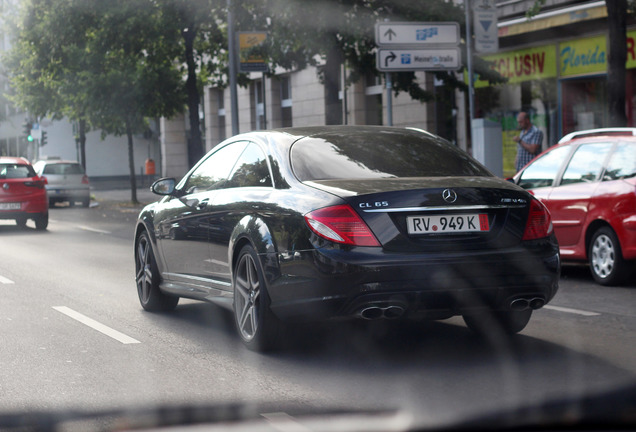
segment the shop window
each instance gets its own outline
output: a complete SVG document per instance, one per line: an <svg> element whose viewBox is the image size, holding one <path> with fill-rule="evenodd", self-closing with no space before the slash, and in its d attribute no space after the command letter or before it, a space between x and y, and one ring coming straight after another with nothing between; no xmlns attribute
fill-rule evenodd
<svg viewBox="0 0 636 432"><path fill-rule="evenodd" d="M380 77L373 74L367 74L366 78L365 99L365 104L366 108L365 113L365 124L370 125L383 125L383 111L382 92L383 90Z"/></svg>
<svg viewBox="0 0 636 432"><path fill-rule="evenodd" d="M607 91L606 76L593 78L566 80L561 81L562 97L562 135L575 131L604 127L608 125L607 100Z"/></svg>

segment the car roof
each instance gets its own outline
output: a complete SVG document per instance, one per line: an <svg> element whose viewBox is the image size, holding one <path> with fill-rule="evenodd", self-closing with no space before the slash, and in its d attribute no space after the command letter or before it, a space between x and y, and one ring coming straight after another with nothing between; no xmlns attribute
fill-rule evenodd
<svg viewBox="0 0 636 432"><path fill-rule="evenodd" d="M79 164L79 162L77 161L65 160L56 159L52 160L39 160L38 163L55 164Z"/></svg>
<svg viewBox="0 0 636 432"><path fill-rule="evenodd" d="M29 161L26 158L22 157L13 157L1 156L0 158L0 162L3 163L23 164L27 165L31 165Z"/></svg>
<svg viewBox="0 0 636 432"><path fill-rule="evenodd" d="M612 138L622 137L623 138L636 140L636 128L599 128L597 129L592 129L574 132L567 134L559 140L559 144L575 140L587 138L597 138L601 137Z"/></svg>

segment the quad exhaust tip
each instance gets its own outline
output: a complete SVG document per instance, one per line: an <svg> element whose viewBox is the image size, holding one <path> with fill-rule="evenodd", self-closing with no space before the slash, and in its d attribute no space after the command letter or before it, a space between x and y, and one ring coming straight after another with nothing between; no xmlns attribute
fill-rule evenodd
<svg viewBox="0 0 636 432"><path fill-rule="evenodd" d="M540 308L545 305L545 299L538 297L533 298L518 298L510 302L510 310L521 311L525 310L529 308L535 310Z"/></svg>
<svg viewBox="0 0 636 432"><path fill-rule="evenodd" d="M405 311L403 307L398 305L378 306L367 306L359 311L359 316L367 320L373 320L382 318L387 319L395 319L399 318L404 315Z"/></svg>

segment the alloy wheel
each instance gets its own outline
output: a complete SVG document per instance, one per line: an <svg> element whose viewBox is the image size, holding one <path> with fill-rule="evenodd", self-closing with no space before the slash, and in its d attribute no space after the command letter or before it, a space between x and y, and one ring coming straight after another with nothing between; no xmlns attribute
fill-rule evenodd
<svg viewBox="0 0 636 432"><path fill-rule="evenodd" d="M152 287L153 278L152 265L152 260L150 246L146 237L142 236L139 240L137 249L136 282L140 299L144 304L148 302L150 298Z"/></svg>
<svg viewBox="0 0 636 432"><path fill-rule="evenodd" d="M591 259L593 270L600 277L604 278L610 275L614 269L616 258L616 253L614 245L611 239L606 235L599 235L595 240L592 246L592 254Z"/></svg>
<svg viewBox="0 0 636 432"><path fill-rule="evenodd" d="M235 286L235 311L238 328L244 340L249 341L253 339L257 333L259 324L259 319L260 285L258 272L253 259L250 254L246 253L241 258L237 267Z"/></svg>

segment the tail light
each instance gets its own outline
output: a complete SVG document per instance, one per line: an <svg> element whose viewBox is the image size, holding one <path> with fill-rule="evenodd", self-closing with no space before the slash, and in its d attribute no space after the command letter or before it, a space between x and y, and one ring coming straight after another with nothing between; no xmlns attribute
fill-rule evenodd
<svg viewBox="0 0 636 432"><path fill-rule="evenodd" d="M25 186L38 188L40 189L44 189L46 184L47 184L47 181L45 177L34 177L34 181L26 181L24 184Z"/></svg>
<svg viewBox="0 0 636 432"><path fill-rule="evenodd" d="M524 233L522 240L531 240L543 238L548 236L553 232L553 227L550 214L545 206L539 201L533 198L530 203L530 209Z"/></svg>
<svg viewBox="0 0 636 432"><path fill-rule="evenodd" d="M89 184L89 179L87 175L83 175L81 183L84 184Z"/></svg>
<svg viewBox="0 0 636 432"><path fill-rule="evenodd" d="M380 246L378 241L365 223L355 211L348 205L337 205L316 210L305 215L305 220L312 231L321 237L334 242L348 245L361 246Z"/></svg>

